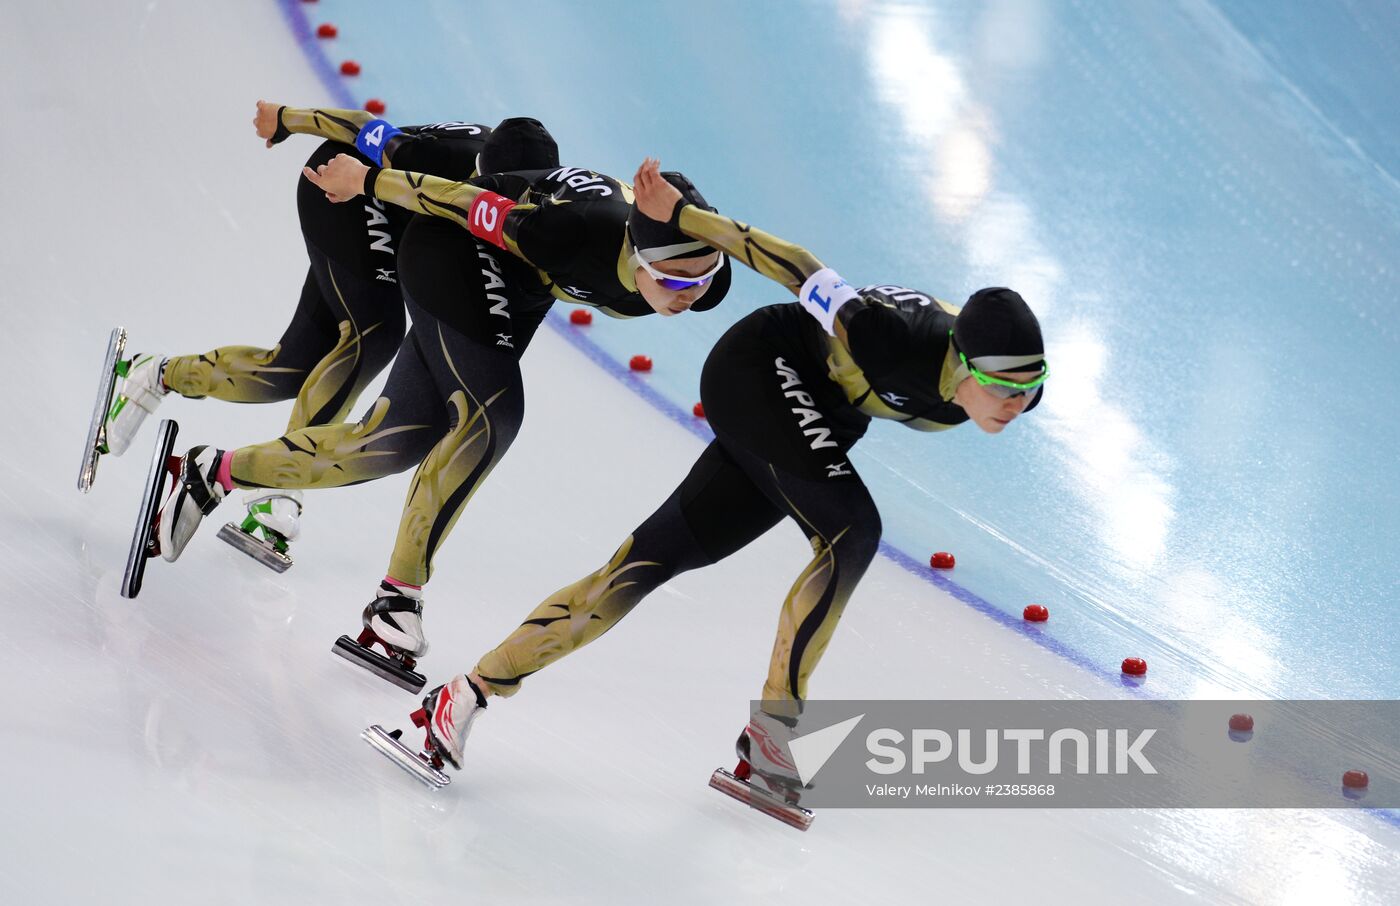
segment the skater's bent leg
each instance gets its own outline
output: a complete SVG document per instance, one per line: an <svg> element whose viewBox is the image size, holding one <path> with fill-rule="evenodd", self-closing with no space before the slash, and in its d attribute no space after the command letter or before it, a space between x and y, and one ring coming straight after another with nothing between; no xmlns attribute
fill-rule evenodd
<svg viewBox="0 0 1400 906"><path fill-rule="evenodd" d="M387 575L392 582L421 587L430 578L434 555L449 535L467 504L508 450L519 431L524 415L523 384L515 357L481 345L436 324L430 332L438 335L438 349L424 351L437 378L439 390L446 395L448 430L426 455L411 481Z"/></svg>
<svg viewBox="0 0 1400 906"><path fill-rule="evenodd" d="M826 649L850 597L878 550L881 528L879 513L865 485L855 473L835 479L797 477L751 455L741 452L735 454L759 487L800 526L812 546L814 556L792 586L784 602L762 696L765 712L786 717L797 718L807 693L807 682Z"/></svg>
<svg viewBox="0 0 1400 906"><path fill-rule="evenodd" d="M313 273L309 269L294 317L276 346L269 349L250 346L223 346L202 354L170 357L164 368L163 382L168 389L188 398L210 397L230 402L267 403L291 399L297 394L313 365L330 351L335 343L337 330L334 320L330 319Z"/></svg>
<svg viewBox="0 0 1400 906"><path fill-rule="evenodd" d="M308 242L313 274L318 282L327 313L323 318L334 321L336 337L334 345L317 361L297 393L294 407L286 429L289 434L302 428L343 421L361 392L392 359L404 335L404 306L396 283L367 278L329 258Z"/></svg>
<svg viewBox="0 0 1400 906"><path fill-rule="evenodd" d="M627 538L604 567L548 597L503 643L482 658L470 675L484 693L509 696L519 690L521 680L602 635L631 611L649 593L679 573L714 563L748 544L781 520L782 512L768 501L718 443L712 443L672 495Z"/></svg>
<svg viewBox="0 0 1400 906"><path fill-rule="evenodd" d="M447 429L447 420L413 332L404 341L383 393L357 423L318 426L295 431L276 440L228 452L228 477L235 487L313 489L336 487L364 482L406 470L418 464Z"/></svg>

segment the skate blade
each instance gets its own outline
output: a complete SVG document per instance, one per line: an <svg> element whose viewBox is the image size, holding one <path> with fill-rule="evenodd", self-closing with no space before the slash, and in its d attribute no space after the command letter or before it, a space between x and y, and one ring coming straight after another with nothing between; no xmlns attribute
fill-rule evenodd
<svg viewBox="0 0 1400 906"><path fill-rule="evenodd" d="M255 537L243 531L237 524L230 522L220 528L217 537L263 565L279 573L283 573L293 565L293 560L288 555L276 550L270 542Z"/></svg>
<svg viewBox="0 0 1400 906"><path fill-rule="evenodd" d="M738 778L731 772L722 768L715 770L710 779L709 786L786 824L799 830L806 831L814 819L814 813L810 810L787 802L767 791Z"/></svg>
<svg viewBox="0 0 1400 906"><path fill-rule="evenodd" d="M123 327L116 327L111 332L97 389L97 394L87 436L87 442L77 484L79 490L87 494L95 480L95 474L101 454L98 448L105 442L105 421L112 404L116 380L116 364L124 353L127 335Z"/></svg>
<svg viewBox="0 0 1400 906"><path fill-rule="evenodd" d="M393 736L379 725L372 725L361 733L361 737L375 749L402 769L427 786L433 789L442 789L450 784L450 778L442 771L435 768L422 757L406 747Z"/></svg>
<svg viewBox="0 0 1400 906"><path fill-rule="evenodd" d="M169 476L168 462L172 454L178 430L177 422L163 418L158 425L156 442L149 468L141 505L128 554L121 592L122 597L131 599L137 596L141 588L147 559L151 556L150 551L154 534L154 524L162 499L162 494Z"/></svg>
<svg viewBox="0 0 1400 906"><path fill-rule="evenodd" d="M409 692L420 693L427 681L423 675L406 669L389 658L371 649L361 645L354 639L347 635L343 635L337 639L332 649L333 653L356 665L364 668L395 685Z"/></svg>

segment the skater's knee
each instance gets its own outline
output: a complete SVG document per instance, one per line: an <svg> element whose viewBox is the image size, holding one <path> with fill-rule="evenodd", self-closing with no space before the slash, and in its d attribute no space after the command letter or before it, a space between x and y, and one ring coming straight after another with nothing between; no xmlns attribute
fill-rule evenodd
<svg viewBox="0 0 1400 906"><path fill-rule="evenodd" d="M835 540L833 547L838 558L848 569L853 568L863 571L873 560L878 551L882 533L882 524L880 516L872 501L868 507L861 507L852 512L848 524Z"/></svg>

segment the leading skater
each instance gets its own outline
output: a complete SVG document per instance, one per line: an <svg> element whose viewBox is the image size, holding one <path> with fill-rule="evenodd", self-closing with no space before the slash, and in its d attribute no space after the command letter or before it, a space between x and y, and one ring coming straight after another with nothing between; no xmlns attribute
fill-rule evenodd
<svg viewBox="0 0 1400 906"><path fill-rule="evenodd" d="M171 392L190 399L211 398L240 403L270 403L296 398L285 433L343 421L361 392L392 359L405 333L405 311L398 284L396 254L412 212L370 197L358 205L335 204L303 174L297 184L297 210L309 265L295 312L277 344L270 348L229 344L201 354L169 356L137 353L114 363L120 381L106 407L105 445L89 454L123 455L143 422ZM364 111L289 107L260 101L252 124L269 149L295 133L324 138L304 165L313 171L343 153L367 164L389 164L453 180L508 170L552 169L559 165L556 141L536 119L506 118L495 128L465 121L396 128ZM254 488L243 497L249 511L241 526L228 525L219 535L276 570L289 567L288 544L298 536L303 497L296 489Z"/></svg>
<svg viewBox="0 0 1400 906"><path fill-rule="evenodd" d="M177 559L200 522L232 488L329 488L372 480L416 466L386 575L363 614L360 638L341 637L334 652L409 690L420 691L425 679L412 668L429 647L422 626L422 588L431 574L433 558L469 500L508 450L524 417L519 359L554 298L589 304L621 317L709 310L725 298L731 275L726 256L664 222L656 222L633 210L631 186L593 171L569 168L497 175L459 184L417 173L371 168L343 154L306 176L339 202L363 193L432 216L415 218L405 233L399 255L401 287L413 321L381 396L356 424L304 428L267 443L226 451L197 445L182 460L178 484L158 517L158 551L168 561ZM680 174L667 174L692 205L708 209L701 194Z"/></svg>
<svg viewBox="0 0 1400 906"><path fill-rule="evenodd" d="M716 437L669 498L629 536L600 569L546 598L508 639L482 657L473 669L430 691L413 720L428 731L424 755L415 755L377 727L366 732L371 742L425 782L443 785L442 761L461 769L466 735L491 696L513 696L526 678L610 630L655 588L680 573L715 563L750 543L785 517L798 524L815 554L798 576L781 608L760 709L739 739L739 783L751 772L763 782L772 812L801 827L811 816L795 804L801 785L785 749L809 682L854 588L876 553L882 527L877 507L847 456L873 417L895 420L917 430L938 431L969 422L994 435L1038 403L1047 372L1039 323L1023 299L1011 289L989 288L973 293L961 310L912 289L882 283L855 290L808 252L776 237L685 203L659 176L656 161L647 161L635 177L637 209L737 258L798 294L798 302L765 306L743 318L719 340L702 369L701 398Z"/></svg>

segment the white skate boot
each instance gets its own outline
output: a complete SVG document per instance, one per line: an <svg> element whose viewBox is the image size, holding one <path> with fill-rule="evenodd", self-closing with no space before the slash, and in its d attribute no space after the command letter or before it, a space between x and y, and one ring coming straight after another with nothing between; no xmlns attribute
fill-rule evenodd
<svg viewBox="0 0 1400 906"><path fill-rule="evenodd" d="M335 642L333 652L410 692L420 692L426 681L421 674L414 672L416 660L426 654L428 647L422 625L422 590L381 582L377 597L363 611L362 620L364 628L356 640L344 634ZM372 649L373 644L381 644L388 656L381 655Z"/></svg>
<svg viewBox="0 0 1400 906"><path fill-rule="evenodd" d="M156 355L135 355L129 360L117 362L115 368L121 379L115 398L108 413L105 428L106 453L119 457L127 450L147 415L154 412L169 391L164 385L161 378L166 358Z"/></svg>
<svg viewBox="0 0 1400 906"><path fill-rule="evenodd" d="M219 451L211 447L197 446L188 451L180 461L179 480L161 508L158 520L158 542L162 558L171 562L177 560L205 515L211 512L224 497L224 488L216 480L219 456Z"/></svg>
<svg viewBox="0 0 1400 906"><path fill-rule="evenodd" d="M751 722L735 743L740 762L732 773L718 768L711 777L710 786L804 832L809 827L814 817L811 811L799 805L800 794L804 786L791 756L789 746L795 735L794 722L758 710L751 718Z"/></svg>
<svg viewBox="0 0 1400 906"><path fill-rule="evenodd" d="M401 743L402 730L387 732L379 725L370 726L362 735L373 747L420 781L433 788L445 787L450 781L443 770L445 763L460 771L462 762L462 747L475 720L487 707L486 696L464 675L458 675L446 684L431 691L423 700L422 707L409 716L415 725L425 730L426 736L421 753L414 753Z"/></svg>
<svg viewBox="0 0 1400 906"><path fill-rule="evenodd" d="M228 523L221 527L218 537L277 572L284 572L294 564L288 553L289 543L299 535L299 518L303 509L301 490L284 489L253 489L244 494L244 502L249 512L241 524Z"/></svg>

